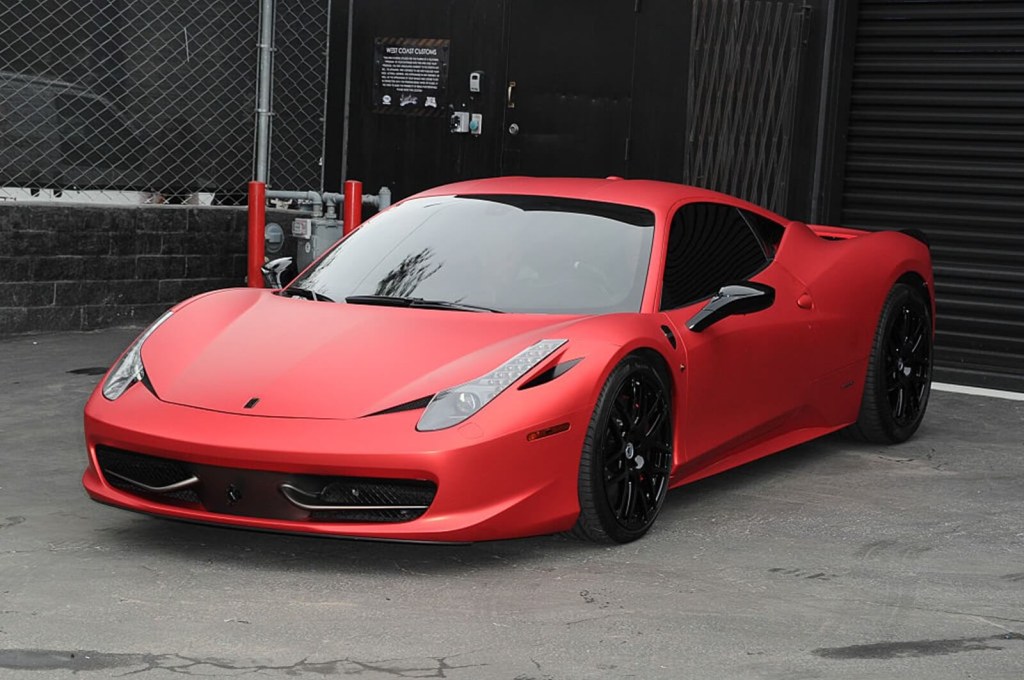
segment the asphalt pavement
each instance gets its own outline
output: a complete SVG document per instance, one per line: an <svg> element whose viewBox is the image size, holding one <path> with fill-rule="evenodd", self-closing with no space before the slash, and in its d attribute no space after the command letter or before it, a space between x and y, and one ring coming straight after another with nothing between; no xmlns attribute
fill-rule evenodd
<svg viewBox="0 0 1024 680"><path fill-rule="evenodd" d="M188 677L317 678L329 677L566 680L597 678L688 679L1019 679L1024 677L1024 402L936 391L919 435L901 447L878 447L831 436L672 492L653 532L637 543L618 547L596 546L558 536L460 546L393 544L274 535L177 523L116 510L89 501L79 483L85 460L80 411L101 372L139 329L0 339L0 679L140 677L145 680Z"/></svg>

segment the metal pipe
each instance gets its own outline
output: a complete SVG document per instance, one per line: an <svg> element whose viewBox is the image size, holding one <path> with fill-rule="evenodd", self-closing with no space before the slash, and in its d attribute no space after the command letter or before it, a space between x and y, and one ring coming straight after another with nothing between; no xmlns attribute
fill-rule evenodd
<svg viewBox="0 0 1024 680"><path fill-rule="evenodd" d="M263 288L263 282L261 268L264 264L265 252L266 191L265 184L259 181L253 181L248 183L248 219L247 282L248 287Z"/></svg>
<svg viewBox="0 0 1024 680"><path fill-rule="evenodd" d="M324 95L321 110L321 118L322 122L320 140L320 187L321 191L325 189L326 153L326 142L328 122L328 95L330 83L331 30L333 23L334 3L328 0L327 7L327 18L325 32L325 44L324 53L325 65L322 85ZM346 86L348 86L348 74L346 74Z"/></svg>
<svg viewBox="0 0 1024 680"><path fill-rule="evenodd" d="M384 186L379 190L378 194L362 194L361 200L364 205L370 205L375 207L379 210L383 210L391 205L392 196L391 191L388 187ZM344 203L345 194L339 193L326 192L322 195L325 205L335 204L340 205Z"/></svg>
<svg viewBox="0 0 1024 680"><path fill-rule="evenodd" d="M256 100L256 154L254 176L256 181L266 183L269 177L272 104L274 36L275 22L275 0L261 0L260 9L260 28L257 95Z"/></svg>
<svg viewBox="0 0 1024 680"><path fill-rule="evenodd" d="M341 168L341 181L347 180L348 167L351 101L351 83L353 52L353 40L354 4L355 0L349 0L348 9L345 79L343 124L342 135Z"/></svg>
<svg viewBox="0 0 1024 680"><path fill-rule="evenodd" d="M323 212L324 197L318 192L314 191L292 191L270 190L266 192L266 198L273 199L295 201L302 203L312 204L315 218L321 216Z"/></svg>
<svg viewBox="0 0 1024 680"><path fill-rule="evenodd" d="M334 192L298 191L268 190L265 193L267 199L275 199L293 201L313 205L314 216L318 217L322 215L326 206L330 209L345 204L346 194ZM391 190L385 186L380 188L378 194L361 194L361 204L375 206L379 211L391 206L392 197Z"/></svg>

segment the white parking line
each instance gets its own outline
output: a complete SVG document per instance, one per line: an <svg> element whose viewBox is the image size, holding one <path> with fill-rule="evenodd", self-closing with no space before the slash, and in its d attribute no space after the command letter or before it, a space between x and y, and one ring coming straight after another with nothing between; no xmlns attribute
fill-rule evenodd
<svg viewBox="0 0 1024 680"><path fill-rule="evenodd" d="M932 383L932 388L938 391L949 392L979 396L998 398L1016 401L1024 401L1024 393L1015 392L984 388L941 383Z"/></svg>

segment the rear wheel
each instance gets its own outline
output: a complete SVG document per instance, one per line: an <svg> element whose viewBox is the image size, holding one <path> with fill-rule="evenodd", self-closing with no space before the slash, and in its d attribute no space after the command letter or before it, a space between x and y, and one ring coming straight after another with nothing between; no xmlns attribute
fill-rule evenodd
<svg viewBox="0 0 1024 680"><path fill-rule="evenodd" d="M893 287L884 305L873 343L858 421L849 429L858 438L875 443L900 443L910 438L918 428L924 416L930 393L932 365L932 324L930 306L922 293L914 287L900 283Z"/></svg>
<svg viewBox="0 0 1024 680"><path fill-rule="evenodd" d="M581 512L572 533L578 537L600 542L624 543L638 539L651 528L662 506L667 490L672 458L672 416L670 392L663 374L641 358L629 357L617 366L602 389L585 438L579 473L579 499Z"/></svg>

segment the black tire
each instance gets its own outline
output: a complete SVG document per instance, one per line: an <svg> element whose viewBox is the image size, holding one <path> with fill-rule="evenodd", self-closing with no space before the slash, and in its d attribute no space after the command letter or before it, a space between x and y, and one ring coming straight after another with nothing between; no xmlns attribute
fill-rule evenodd
<svg viewBox="0 0 1024 680"><path fill-rule="evenodd" d="M576 537L602 543L626 543L642 537L652 526L663 504L667 492L672 459L672 441L673 422L671 396L666 377L642 358L631 356L622 361L613 371L601 391L585 437L579 470L578 489L581 512L572 533Z"/></svg>
<svg viewBox="0 0 1024 680"><path fill-rule="evenodd" d="M869 361L860 411L857 422L849 427L849 432L857 438L871 443L886 444L900 443L910 438L919 427L925 413L930 393L932 369L932 322L930 305L924 295L916 288L899 282L891 290L885 302L876 331Z"/></svg>

